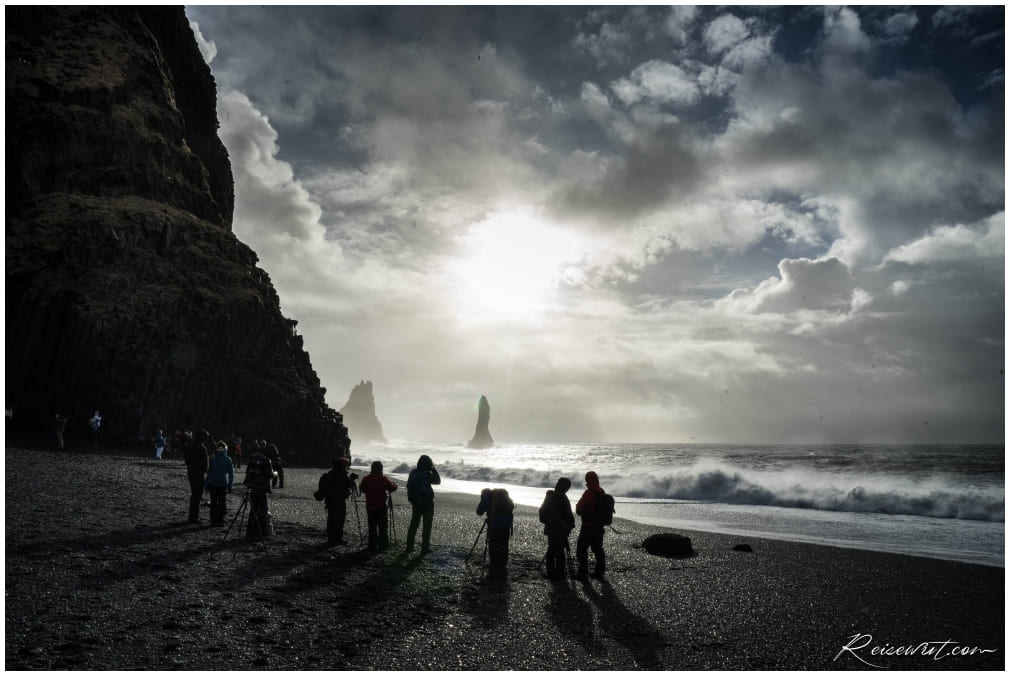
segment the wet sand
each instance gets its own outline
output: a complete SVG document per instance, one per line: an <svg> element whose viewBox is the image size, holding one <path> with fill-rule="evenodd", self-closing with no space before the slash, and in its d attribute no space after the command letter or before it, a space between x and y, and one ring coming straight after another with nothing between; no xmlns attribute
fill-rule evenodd
<svg viewBox="0 0 1010 676"><path fill-rule="evenodd" d="M437 493L432 553L424 556L403 554L409 512L404 489L394 493L396 545L388 552L372 556L360 550L354 505L349 503L346 547L325 545L325 509L311 497L322 470L288 468L285 487L270 496L275 536L264 543L244 541L244 523L223 536L243 497L240 470L224 527L209 527L205 496L201 526L187 525L188 486L182 461L127 454L6 448L6 668L14 670L109 669L345 670L818 669L1002 669L1004 665L1004 569L923 558L679 530L693 540L695 555L674 560L650 555L640 545L646 536L666 530L617 520L606 536L608 582L551 582L539 567L547 543L533 508L517 506L507 584L486 581L481 563L483 539L466 559L481 525L474 496ZM744 541L754 552L732 551ZM364 529L364 502L357 504Z"/></svg>

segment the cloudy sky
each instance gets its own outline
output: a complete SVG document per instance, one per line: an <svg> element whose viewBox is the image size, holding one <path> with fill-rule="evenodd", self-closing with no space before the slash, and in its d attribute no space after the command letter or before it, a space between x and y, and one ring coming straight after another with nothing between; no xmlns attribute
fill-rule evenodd
<svg viewBox="0 0 1010 676"><path fill-rule="evenodd" d="M479 395L491 401L491 432L497 441L816 442L1002 442L1004 427L1004 8L882 7L301 7L188 6L187 12L218 85L221 136L231 155L236 184L235 233L255 250L304 340L333 408L340 409L359 380L373 380L378 414L388 438L456 442L472 437Z"/></svg>

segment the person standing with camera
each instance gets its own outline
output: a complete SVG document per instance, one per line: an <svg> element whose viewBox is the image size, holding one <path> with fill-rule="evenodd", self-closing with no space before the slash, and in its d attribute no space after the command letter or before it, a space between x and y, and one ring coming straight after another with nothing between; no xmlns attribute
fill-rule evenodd
<svg viewBox="0 0 1010 676"><path fill-rule="evenodd" d="M243 483L248 489L248 496L250 508L246 534L247 539L272 536L273 532L270 521L269 506L267 494L271 492L271 482L276 475L269 458L265 453L265 447L260 447L251 457L247 465L245 478Z"/></svg>
<svg viewBox="0 0 1010 676"><path fill-rule="evenodd" d="M387 496L396 490L397 486L383 475L383 464L379 461L374 461L371 465L371 472L360 480L360 491L366 495L366 509L368 529L368 551L386 550L389 546L388 527Z"/></svg>
<svg viewBox="0 0 1010 676"><path fill-rule="evenodd" d="M346 503L347 498L357 492L357 487L355 483L357 476L353 474L348 475L349 460L345 457L336 457L333 462L333 469L320 477L318 489L314 494L316 501L323 501L327 512L327 535L329 544L346 544L343 536L347 510Z"/></svg>
<svg viewBox="0 0 1010 676"><path fill-rule="evenodd" d="M226 511L226 495L231 492L234 476L233 464L227 453L227 444L222 440L217 442L215 454L210 458L205 484L210 495L210 519L211 525L223 525Z"/></svg>
<svg viewBox="0 0 1010 676"><path fill-rule="evenodd" d="M407 496L412 508L411 520L407 531L406 552L413 552L416 532L423 519L422 534L422 554L430 553L430 539L434 509L434 494L432 486L442 483L440 477L430 457L426 455L420 455L416 468L409 473L407 484Z"/></svg>
<svg viewBox="0 0 1010 676"><path fill-rule="evenodd" d="M204 442L211 437L206 430L199 431L197 439L194 439L191 430L186 430L183 435L183 451L189 484L191 490L188 523L193 524L199 524L199 509L205 485L205 477L208 466L208 454Z"/></svg>
<svg viewBox="0 0 1010 676"><path fill-rule="evenodd" d="M487 514L487 544L490 561L489 579L503 580L506 578L509 549L509 540L512 534L514 505L506 489L500 488L495 489L485 488L481 494L481 498L476 511L477 515Z"/></svg>

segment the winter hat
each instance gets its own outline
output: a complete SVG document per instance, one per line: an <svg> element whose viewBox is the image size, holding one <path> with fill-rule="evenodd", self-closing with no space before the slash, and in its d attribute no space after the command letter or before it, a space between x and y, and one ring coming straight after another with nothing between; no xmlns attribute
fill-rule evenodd
<svg viewBox="0 0 1010 676"><path fill-rule="evenodd" d="M597 474L593 471L588 471L585 476L585 483L590 487L598 487L600 482Z"/></svg>
<svg viewBox="0 0 1010 676"><path fill-rule="evenodd" d="M341 467L345 469L349 467L349 460L345 457L339 457L334 460L334 468Z"/></svg>
<svg viewBox="0 0 1010 676"><path fill-rule="evenodd" d="M555 488L555 492L563 493L567 491L571 485L571 481L568 479L563 477L558 479Z"/></svg>
<svg viewBox="0 0 1010 676"><path fill-rule="evenodd" d="M373 461L371 465L371 473L376 474L382 474L383 470L383 464L379 461Z"/></svg>

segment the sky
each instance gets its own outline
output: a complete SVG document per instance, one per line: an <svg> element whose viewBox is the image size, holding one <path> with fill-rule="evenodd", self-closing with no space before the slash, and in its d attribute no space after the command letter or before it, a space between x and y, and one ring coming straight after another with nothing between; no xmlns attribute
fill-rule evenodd
<svg viewBox="0 0 1010 676"><path fill-rule="evenodd" d="M490 432L498 443L575 442L757 443L1004 442L1005 269L1004 7L603 6L295 7L187 6L187 15L217 82L220 135L230 154L235 180L234 233L256 251L304 341L332 408L342 409L355 383L372 380L378 417L388 439L457 443L472 437L480 395L490 400Z"/></svg>

